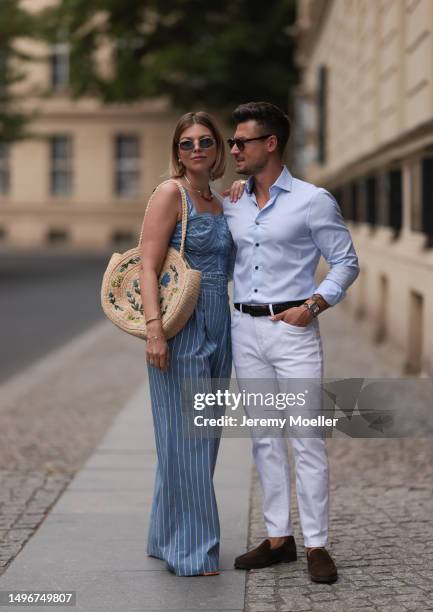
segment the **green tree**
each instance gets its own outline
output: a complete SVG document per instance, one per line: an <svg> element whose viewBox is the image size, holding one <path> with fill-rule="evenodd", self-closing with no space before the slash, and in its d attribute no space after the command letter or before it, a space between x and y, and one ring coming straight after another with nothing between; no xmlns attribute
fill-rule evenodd
<svg viewBox="0 0 433 612"><path fill-rule="evenodd" d="M194 108L201 106L222 111L229 109L241 101L267 99L285 108L288 102L289 90L296 78L293 62L293 43L287 33L294 16L294 0L145 0L59 0L58 6L42 12L40 22L44 37L52 41L57 40L60 31L67 34L71 50L71 92L77 97L87 94L96 95L107 102L127 102L166 94L177 108ZM103 42L112 44L112 72L110 77L100 75L95 58L97 50Z"/></svg>
<svg viewBox="0 0 433 612"><path fill-rule="evenodd" d="M19 97L11 92L13 85L25 78L25 73L21 66L30 59L26 54L19 52L14 43L17 38L31 36L33 35L33 25L31 16L20 8L18 0L0 0L0 142L12 141L26 136L26 126L31 116L19 111Z"/></svg>

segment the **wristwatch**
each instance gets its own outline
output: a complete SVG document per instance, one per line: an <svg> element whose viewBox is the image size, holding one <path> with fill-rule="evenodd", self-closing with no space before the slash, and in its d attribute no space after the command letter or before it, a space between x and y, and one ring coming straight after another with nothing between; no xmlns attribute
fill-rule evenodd
<svg viewBox="0 0 433 612"><path fill-rule="evenodd" d="M320 312L320 307L315 298L314 294L311 299L313 299L311 303L304 302L302 305L308 309L313 317L316 317Z"/></svg>

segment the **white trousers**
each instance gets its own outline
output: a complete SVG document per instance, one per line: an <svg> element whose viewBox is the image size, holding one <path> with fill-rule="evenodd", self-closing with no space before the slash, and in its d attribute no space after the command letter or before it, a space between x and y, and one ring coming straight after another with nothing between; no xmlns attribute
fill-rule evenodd
<svg viewBox="0 0 433 612"><path fill-rule="evenodd" d="M263 506L264 518L269 538L294 534L291 521L290 474L287 443L289 438L294 452L297 496L300 519L306 547L326 546L328 534L329 477L326 441L319 437L256 437L254 432L252 439L253 455L263 491ZM294 326L281 321L273 322L266 316L256 317L234 310L232 314L232 340L234 364L239 387L247 391L245 384L254 387L253 391L257 392L258 386L257 379L263 379L264 386L292 378L316 379L319 384L323 376L323 355L318 320L314 319L307 327ZM249 417L248 407L244 407Z"/></svg>

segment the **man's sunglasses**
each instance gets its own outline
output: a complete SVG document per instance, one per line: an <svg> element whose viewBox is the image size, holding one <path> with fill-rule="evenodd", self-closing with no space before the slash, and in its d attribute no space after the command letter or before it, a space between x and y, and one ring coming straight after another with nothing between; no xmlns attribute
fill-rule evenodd
<svg viewBox="0 0 433 612"><path fill-rule="evenodd" d="M198 139L199 148L206 149L212 147L215 143L215 138L205 136ZM190 139L185 139L180 141L178 145L181 150L186 151L192 151L194 148L194 140Z"/></svg>
<svg viewBox="0 0 433 612"><path fill-rule="evenodd" d="M257 137L245 139L235 138L234 139L230 138L227 139L227 142L230 148L231 150L235 144L239 150L239 151L243 151L246 143L253 141L265 139L271 136L273 134L267 134L269 135L264 135Z"/></svg>

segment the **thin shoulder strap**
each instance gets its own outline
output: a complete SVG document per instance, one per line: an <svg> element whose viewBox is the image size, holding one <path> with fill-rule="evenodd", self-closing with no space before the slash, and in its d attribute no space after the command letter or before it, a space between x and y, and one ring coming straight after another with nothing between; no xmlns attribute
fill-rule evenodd
<svg viewBox="0 0 433 612"><path fill-rule="evenodd" d="M182 186L180 182L174 179L169 179L161 183L156 187L149 199L144 215L139 239L138 246L141 246L142 241L144 226L145 219L149 209L152 201L155 195L161 186L169 182L174 182L179 189L181 195L182 203L182 230L181 237L180 254L183 259L184 255L184 250L186 235L188 219L188 208L186 195L184 187Z"/></svg>

